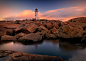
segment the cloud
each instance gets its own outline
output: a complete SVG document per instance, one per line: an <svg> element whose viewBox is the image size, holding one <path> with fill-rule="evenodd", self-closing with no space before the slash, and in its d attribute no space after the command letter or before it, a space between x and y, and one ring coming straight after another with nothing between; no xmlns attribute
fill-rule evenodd
<svg viewBox="0 0 86 61"><path fill-rule="evenodd" d="M53 20L55 18L62 20L70 19L71 18L75 17L86 16L86 7L68 7L70 8L65 8L61 9L51 10L44 13L43 14L41 17L51 18L52 16Z"/></svg>
<svg viewBox="0 0 86 61"><path fill-rule="evenodd" d="M38 12L39 16L38 14L39 19L50 19L48 20L56 19L64 21L66 21L72 18L85 16L86 18L86 7L82 7L81 6L77 7L71 7L58 9L52 10L47 11L43 13ZM24 10L24 11L12 17L4 18L7 19L12 19L13 17L13 20L16 19L14 20L19 19L31 19L35 17L35 12L34 12L31 10Z"/></svg>

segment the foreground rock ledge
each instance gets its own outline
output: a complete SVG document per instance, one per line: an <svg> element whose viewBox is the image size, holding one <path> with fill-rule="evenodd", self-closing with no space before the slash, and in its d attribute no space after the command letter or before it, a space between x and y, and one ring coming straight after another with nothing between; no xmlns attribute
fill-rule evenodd
<svg viewBox="0 0 86 61"><path fill-rule="evenodd" d="M55 56L42 55L32 54L25 53L16 51L6 50L0 50L0 61L63 61L61 57Z"/></svg>

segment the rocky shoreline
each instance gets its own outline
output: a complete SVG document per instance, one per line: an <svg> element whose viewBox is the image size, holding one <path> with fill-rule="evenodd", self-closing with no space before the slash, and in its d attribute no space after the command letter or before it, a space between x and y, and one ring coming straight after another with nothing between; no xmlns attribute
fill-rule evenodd
<svg viewBox="0 0 86 61"><path fill-rule="evenodd" d="M6 50L0 50L0 61L63 61L63 59L61 57L55 56L42 55L34 54L30 54L16 51Z"/></svg>
<svg viewBox="0 0 86 61"><path fill-rule="evenodd" d="M68 39L77 38L81 38L81 42L86 42L86 17L81 17L79 18L75 18L68 21L64 22L57 20L34 20L36 19L30 20L26 20L18 21L20 20L12 21L0 21L0 35L1 41L23 41L23 42L25 41L32 42L30 41L35 42L42 41L44 39L57 39L61 38Z"/></svg>
<svg viewBox="0 0 86 61"><path fill-rule="evenodd" d="M81 42L86 42L86 17L82 17L78 18L75 18L68 21L64 22L57 20L34 20L36 19L30 20L25 20L19 21L21 20L11 21L0 21L0 40L1 42L6 41L16 41L23 42L27 41L29 44L29 42L33 42L33 43L42 41L44 39L64 39L62 40L67 39L68 41L72 40L70 41L76 42L80 41ZM39 61L43 60L44 61L53 61L55 60L60 61L64 61L59 57L53 56L39 55L29 54L15 51L5 50L0 50L0 61L3 59L6 59L6 61L17 61L21 60L19 61L23 60L30 61L28 60L33 61L37 61L35 60ZM81 40L78 40L79 39Z"/></svg>

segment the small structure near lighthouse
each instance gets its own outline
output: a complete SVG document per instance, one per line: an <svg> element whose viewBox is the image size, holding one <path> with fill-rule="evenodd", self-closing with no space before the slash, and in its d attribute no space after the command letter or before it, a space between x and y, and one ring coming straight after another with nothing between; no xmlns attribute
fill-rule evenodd
<svg viewBox="0 0 86 61"><path fill-rule="evenodd" d="M39 19L38 16L38 9L36 7L35 12L35 18L36 20Z"/></svg>

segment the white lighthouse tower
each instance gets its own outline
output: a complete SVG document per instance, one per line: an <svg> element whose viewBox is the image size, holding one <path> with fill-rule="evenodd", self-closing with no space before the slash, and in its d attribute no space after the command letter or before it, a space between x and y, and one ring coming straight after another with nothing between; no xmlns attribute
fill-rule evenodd
<svg viewBox="0 0 86 61"><path fill-rule="evenodd" d="M38 9L36 7L35 12L35 18L37 21L38 17Z"/></svg>

